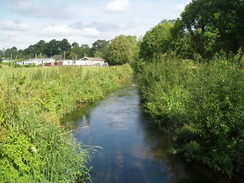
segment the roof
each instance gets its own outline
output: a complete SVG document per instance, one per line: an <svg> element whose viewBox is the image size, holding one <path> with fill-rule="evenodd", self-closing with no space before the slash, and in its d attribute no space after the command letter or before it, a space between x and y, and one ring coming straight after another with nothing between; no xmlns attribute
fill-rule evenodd
<svg viewBox="0 0 244 183"><path fill-rule="evenodd" d="M53 61L55 59L45 58L36 58L28 60L29 61Z"/></svg>
<svg viewBox="0 0 244 183"><path fill-rule="evenodd" d="M82 60L86 60L95 61L106 61L104 59L96 57L86 57L82 58Z"/></svg>
<svg viewBox="0 0 244 183"><path fill-rule="evenodd" d="M63 59L63 55L54 55L52 58L54 59L61 60Z"/></svg>
<svg viewBox="0 0 244 183"><path fill-rule="evenodd" d="M1 62L13 62L10 60L4 60Z"/></svg>

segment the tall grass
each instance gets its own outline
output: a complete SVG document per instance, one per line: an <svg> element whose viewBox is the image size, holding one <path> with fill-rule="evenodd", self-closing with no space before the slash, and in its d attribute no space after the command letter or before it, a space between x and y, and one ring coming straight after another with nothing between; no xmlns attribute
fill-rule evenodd
<svg viewBox="0 0 244 183"><path fill-rule="evenodd" d="M244 158L243 154L244 150L243 138L244 134L243 99L244 92L243 79L243 69L225 60L218 60L214 61L210 64L174 61L173 60L159 63L150 64L144 68L138 79L145 108L149 114L154 117L160 127L169 132L172 143L172 153L181 153L189 159L195 160L203 163L218 171L221 171L231 176L237 172L243 172L243 168Z"/></svg>
<svg viewBox="0 0 244 183"><path fill-rule="evenodd" d="M132 71L128 65L123 66L104 68L84 72L82 67L63 67L52 69L42 69L29 73L22 72L14 73L8 77L2 77L0 80L0 182L72 182L89 178L89 169L86 164L89 159L89 152L83 149L81 144L77 143L70 132L64 129L60 123L60 120L64 115L73 110L79 105L97 100L102 98L109 92L117 88L127 79L131 77Z"/></svg>

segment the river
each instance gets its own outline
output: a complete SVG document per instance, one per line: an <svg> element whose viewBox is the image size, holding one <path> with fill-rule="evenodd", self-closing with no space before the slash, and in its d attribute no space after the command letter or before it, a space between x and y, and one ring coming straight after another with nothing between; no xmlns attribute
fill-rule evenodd
<svg viewBox="0 0 244 183"><path fill-rule="evenodd" d="M231 182L221 176L213 173L198 165L183 160L177 156L168 155L167 136L161 133L149 118L144 115L140 103L140 99L136 85L131 83L114 92L103 100L83 108L81 111L77 112L73 115L74 124L72 128L75 136L78 140L84 142L87 147L92 146L97 146L96 151L92 158L90 164L93 168L91 172L92 183L182 183L192 183Z"/></svg>

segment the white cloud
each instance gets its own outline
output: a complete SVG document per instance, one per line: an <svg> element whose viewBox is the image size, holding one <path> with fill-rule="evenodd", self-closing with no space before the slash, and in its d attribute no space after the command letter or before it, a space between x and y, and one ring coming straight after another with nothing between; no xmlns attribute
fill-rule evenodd
<svg viewBox="0 0 244 183"><path fill-rule="evenodd" d="M41 32L42 35L47 36L52 36L50 37L59 36L66 36L71 35L75 32L67 25L53 25L43 28L43 30Z"/></svg>
<svg viewBox="0 0 244 183"><path fill-rule="evenodd" d="M62 38L74 36L77 37L81 36L94 37L100 36L101 32L97 30L94 28L90 27L86 27L84 26L80 29L78 29L74 27L67 25L53 25L46 27L40 32L42 36L49 37L64 37Z"/></svg>
<svg viewBox="0 0 244 183"><path fill-rule="evenodd" d="M81 35L85 36L94 37L99 37L100 36L100 32L94 28L84 28L86 29L82 30Z"/></svg>
<svg viewBox="0 0 244 183"><path fill-rule="evenodd" d="M121 27L118 23L107 22L103 21L95 21L91 23L85 24L83 22L80 21L76 22L70 25L70 27L75 28L73 29L78 29L80 30L86 28L93 28L101 32L110 32L117 31L122 28Z"/></svg>
<svg viewBox="0 0 244 183"><path fill-rule="evenodd" d="M28 30L28 25L25 24L18 21L3 21L1 22L0 23L0 30L13 31L24 31Z"/></svg>
<svg viewBox="0 0 244 183"><path fill-rule="evenodd" d="M17 13L20 15L26 16L29 17L43 18L64 19L71 18L72 16L69 12L69 7L65 4L61 2L62 3L55 3L55 1L49 1L45 0L41 1L35 0L23 0L19 1L19 0L12 2L12 0L11 0L8 5L8 8L15 13Z"/></svg>
<svg viewBox="0 0 244 183"><path fill-rule="evenodd" d="M128 9L129 5L129 0L115 0L107 4L106 9L108 11L115 12L119 12L126 11Z"/></svg>

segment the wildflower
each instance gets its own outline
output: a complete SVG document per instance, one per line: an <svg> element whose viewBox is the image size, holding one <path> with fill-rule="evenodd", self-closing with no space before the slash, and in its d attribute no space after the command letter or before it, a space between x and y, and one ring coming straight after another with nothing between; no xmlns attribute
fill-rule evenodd
<svg viewBox="0 0 244 183"><path fill-rule="evenodd" d="M31 147L31 151L33 152L37 152L37 149L35 147Z"/></svg>

